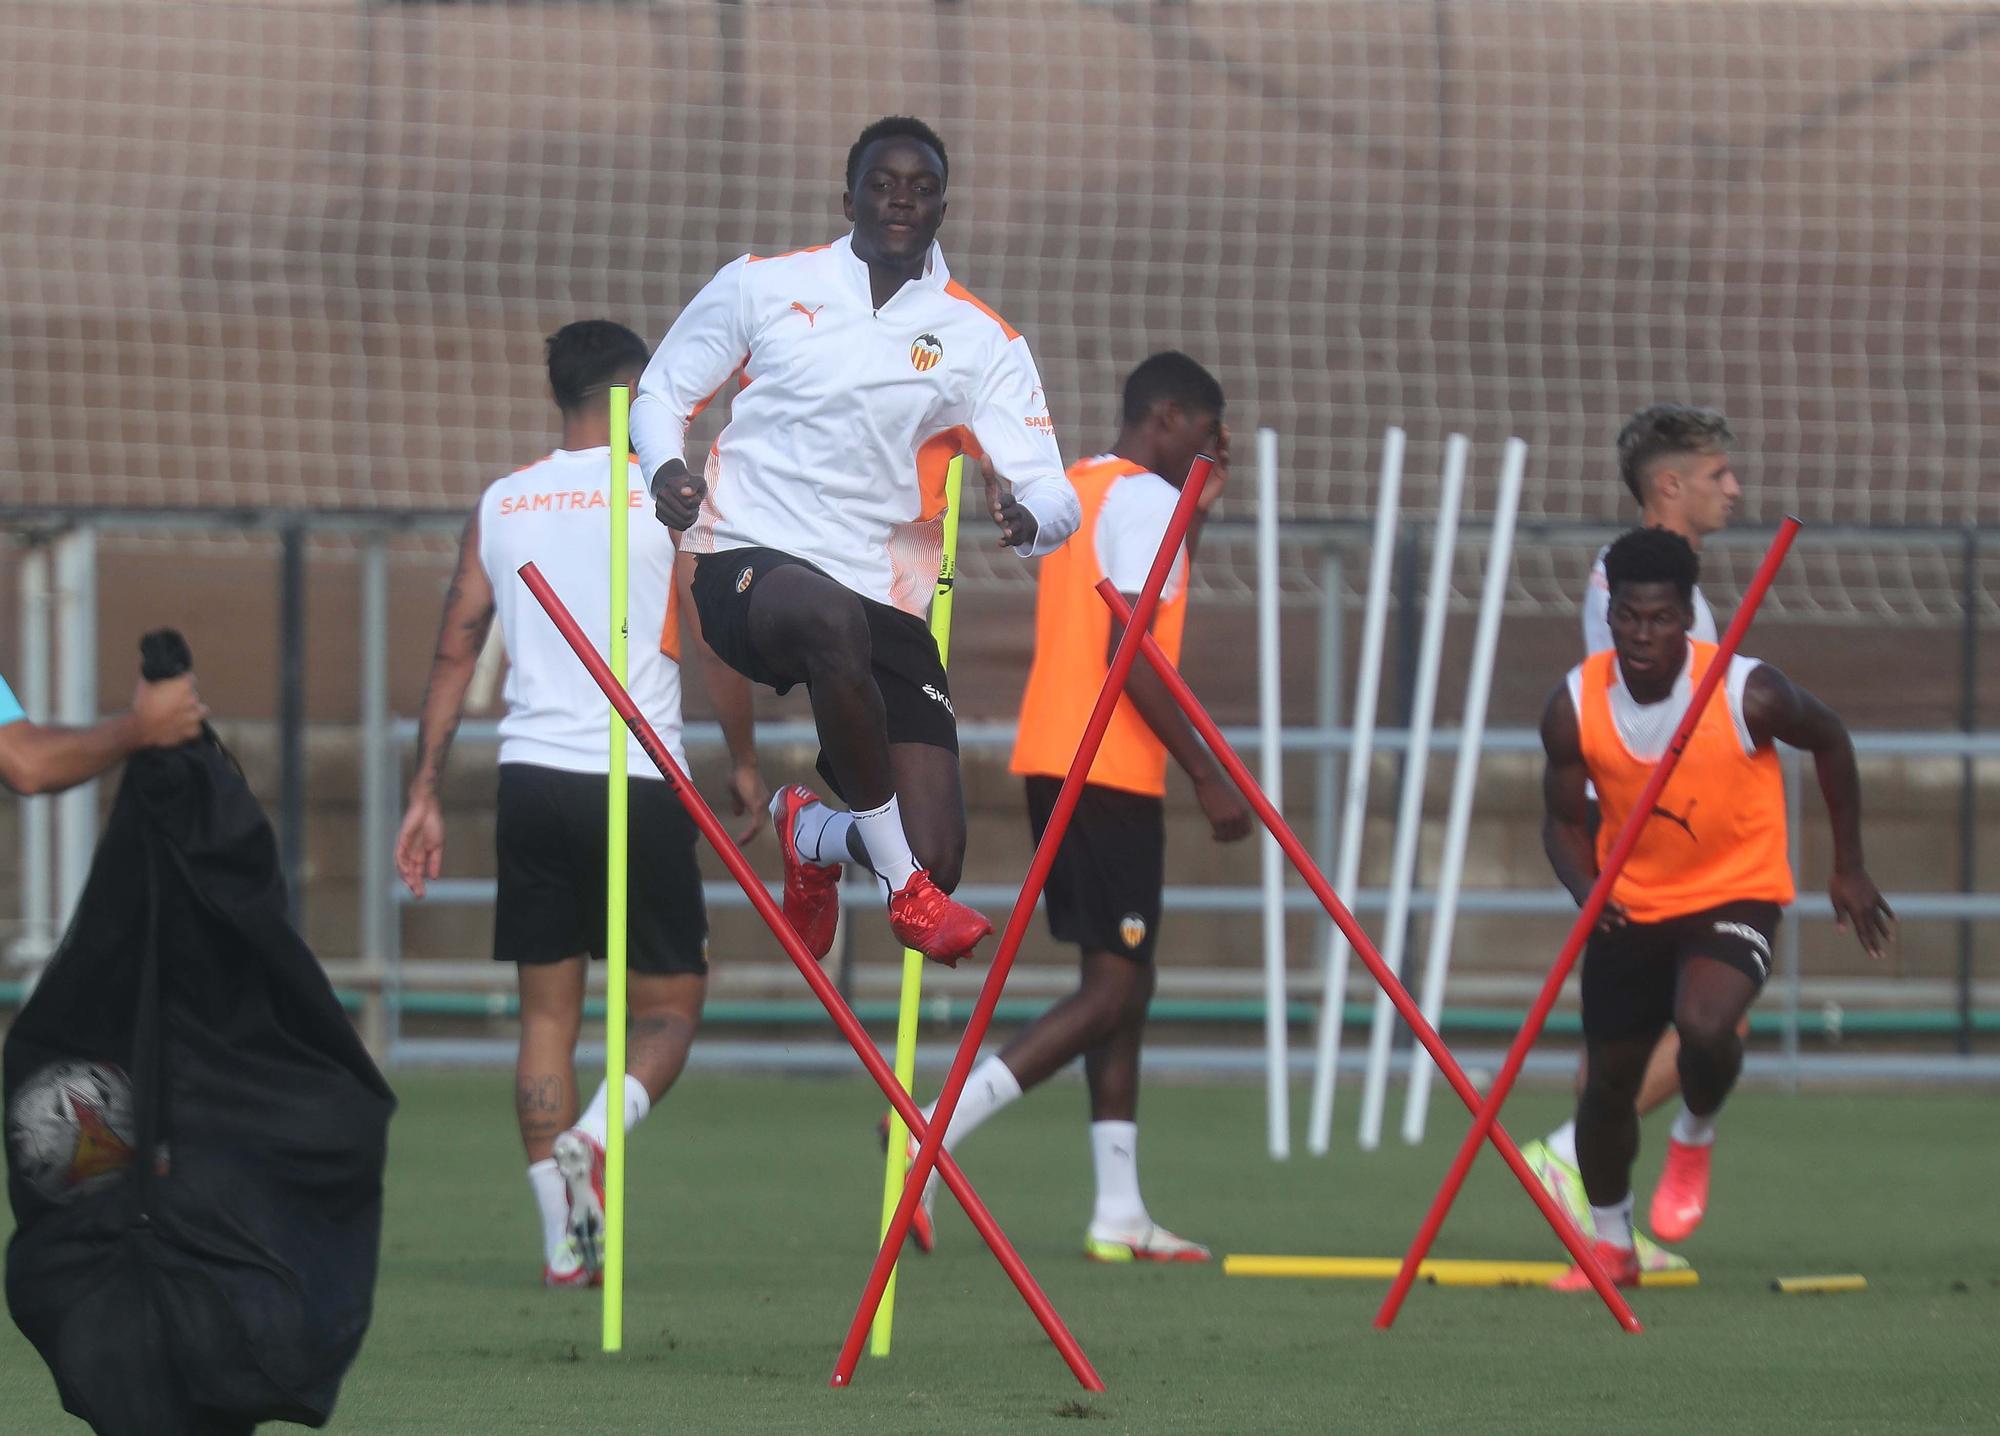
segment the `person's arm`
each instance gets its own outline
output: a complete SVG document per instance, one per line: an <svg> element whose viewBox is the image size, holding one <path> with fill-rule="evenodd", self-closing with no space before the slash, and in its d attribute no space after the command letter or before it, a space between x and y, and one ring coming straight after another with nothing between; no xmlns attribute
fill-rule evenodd
<svg viewBox="0 0 2000 1436"><path fill-rule="evenodd" d="M771 792L760 773L755 742L753 696L749 680L721 660L703 638L690 591L696 561L692 555L677 555L675 581L679 590L683 622L684 646L691 645L698 659L709 700L721 728L731 763L730 798L733 813L748 820L736 839L741 847L756 837L766 820Z"/></svg>
<svg viewBox="0 0 2000 1436"><path fill-rule="evenodd" d="M692 299L673 324L642 374L630 413L630 437L661 523L678 532L687 529L698 515L706 490L704 478L687 464L684 449L692 419L748 359L748 333L742 312L745 257L726 265Z"/></svg>
<svg viewBox="0 0 2000 1436"><path fill-rule="evenodd" d="M1000 545L1013 548L1021 558L1031 558L1054 551L1075 532L1081 520L1080 502L1065 472L1040 380L1025 340L1014 334L1003 342L971 397L969 426L983 452L989 511L1000 530Z"/></svg>
<svg viewBox="0 0 2000 1436"><path fill-rule="evenodd" d="M1219 425L1219 441L1211 473L1196 501L1196 508L1185 541L1185 550L1191 565L1196 554L1206 519L1223 495L1230 475L1230 436L1226 425Z"/></svg>
<svg viewBox="0 0 2000 1436"><path fill-rule="evenodd" d="M1865 952L1879 960L1894 938L1896 918L1865 868L1860 827L1861 802L1858 769L1851 739L1840 718L1816 697L1767 664L1760 664L1746 679L1741 707L1752 741L1761 747L1779 741L1813 754L1818 781L1828 812L1835 849L1829 895L1841 931L1852 925Z"/></svg>
<svg viewBox="0 0 2000 1436"><path fill-rule="evenodd" d="M445 835L437 790L448 752L462 716L464 699L495 614L495 596L479 556L479 518L476 510L463 531L456 571L446 597L419 722L417 760L395 849L397 870L415 897L424 897L426 882L439 876Z"/></svg>
<svg viewBox="0 0 2000 1436"><path fill-rule="evenodd" d="M1196 797L1218 843L1238 841L1250 833L1252 814L1242 794L1224 775L1151 665L1142 656L1131 670L1125 691L1136 711L1193 783ZM1094 544L1100 571L1118 587L1128 606L1136 610L1139 594L1170 525L1176 491L1148 477L1141 486L1117 485L1101 507L1088 541ZM1190 579L1191 552L1186 546L1162 593L1163 600L1176 594ZM1105 659L1109 664L1124 636L1127 625L1112 616Z"/></svg>
<svg viewBox="0 0 2000 1436"><path fill-rule="evenodd" d="M141 683L135 691L131 710L85 728L44 725L22 718L0 725L0 782L20 796L56 793L93 779L142 749L174 747L198 738L208 711L200 700L192 673L154 683Z"/></svg>
<svg viewBox="0 0 2000 1436"><path fill-rule="evenodd" d="M1252 829L1252 813L1241 793L1226 777L1153 668L1142 656L1133 666L1124 692L1136 711L1191 780L1196 798L1217 842L1230 843L1246 838ZM1113 617L1106 661L1114 654L1125 632L1125 625ZM1137 607L1138 593L1124 593L1126 604Z"/></svg>
<svg viewBox="0 0 2000 1436"><path fill-rule="evenodd" d="M1593 823L1594 807L1588 796L1588 773L1582 750L1578 717L1567 682L1559 683L1546 704L1541 723L1541 739L1545 751L1543 843L1556 876L1580 907L1586 902L1599 874ZM1603 930L1624 924L1624 911L1614 902L1607 902L1598 925Z"/></svg>

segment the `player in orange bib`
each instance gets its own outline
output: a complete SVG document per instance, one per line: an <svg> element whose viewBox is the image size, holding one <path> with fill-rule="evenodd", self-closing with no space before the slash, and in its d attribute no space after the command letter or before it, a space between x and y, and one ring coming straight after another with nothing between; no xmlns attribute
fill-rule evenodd
<svg viewBox="0 0 2000 1436"><path fill-rule="evenodd" d="M1140 1196L1136 1159L1140 1041L1151 996L1164 874L1164 798L1169 755L1193 779L1195 795L1217 842L1237 842L1250 831L1250 814L1149 666L1135 665L1048 877L1046 903L1053 935L1081 949L1080 985L972 1072L944 1143L948 1150L1014 1099L1082 1056L1089 1093L1096 1199L1086 1236L1086 1254L1103 1261L1206 1261L1209 1250L1154 1223ZM1205 514L1226 482L1227 445L1221 386L1199 363L1172 351L1144 360L1125 381L1120 432L1111 452L1083 460L1067 471L1083 507L1078 535L1040 563L1034 662L1025 692L1011 770L1025 778L1031 830L1039 843L1122 634L1094 587L1107 576L1133 603L1162 544L1190 464L1200 451L1218 456L1184 548L1170 573L1151 631L1170 659L1178 661L1186 613L1188 568ZM917 1227L920 1248L929 1249L932 1182Z"/></svg>
<svg viewBox="0 0 2000 1436"><path fill-rule="evenodd" d="M1669 1023L1679 1032L1682 1103L1649 1217L1658 1236L1677 1241L1692 1232L1705 1214L1715 1118L1740 1072L1744 1043L1738 1025L1768 977L1780 909L1794 898L1778 741L1813 753L1835 843L1830 898L1843 930L1851 922L1870 957L1879 958L1893 934L1894 916L1864 867L1858 772L1846 727L1827 706L1768 665L1738 655L1702 714L1617 883L1583 958L1582 993L1587 1075L1576 1113L1577 1151L1595 1230L1594 1252L1617 1285L1638 1284L1630 1177L1640 1138L1636 1099L1653 1047ZM1693 688L1719 653L1716 645L1689 639L1699 559L1683 536L1651 527L1627 532L1605 553L1613 647L1575 667L1551 696L1543 716L1546 851L1559 878L1581 904L1691 700ZM1593 836L1586 784L1594 785L1603 820ZM1575 1268L1556 1282L1558 1289L1588 1289Z"/></svg>

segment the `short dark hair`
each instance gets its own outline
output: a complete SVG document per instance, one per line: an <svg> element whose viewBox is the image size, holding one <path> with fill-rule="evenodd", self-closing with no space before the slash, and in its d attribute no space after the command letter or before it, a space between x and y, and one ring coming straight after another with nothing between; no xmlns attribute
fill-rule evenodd
<svg viewBox="0 0 2000 1436"><path fill-rule="evenodd" d="M1222 415L1225 397L1219 383L1199 362L1176 350L1153 354L1140 363L1126 379L1123 391L1122 418L1127 425L1142 422L1155 403L1165 400L1177 403L1186 411Z"/></svg>
<svg viewBox="0 0 2000 1436"><path fill-rule="evenodd" d="M549 382L556 404L566 414L577 410L621 373L646 366L650 354L644 341L631 330L610 320L594 319L569 323L547 338L545 348Z"/></svg>
<svg viewBox="0 0 2000 1436"><path fill-rule="evenodd" d="M1682 454L1719 452L1735 439L1726 418L1717 410L1675 403L1661 403L1639 410L1621 429L1616 443L1621 477L1636 500L1643 504L1646 496L1643 487L1652 465L1659 459Z"/></svg>
<svg viewBox="0 0 2000 1436"><path fill-rule="evenodd" d="M922 120L909 116L887 116L872 123L865 128L850 148L846 163L846 182L850 191L858 187L860 162L867 149L878 141L895 138L908 138L929 146L937 153L941 167L941 180L948 189L949 179L949 158L943 141L933 129Z"/></svg>
<svg viewBox="0 0 2000 1436"><path fill-rule="evenodd" d="M1607 583L1614 592L1621 585L1635 583L1672 583L1685 606L1692 606L1693 592L1699 577L1699 559L1693 547L1684 536L1662 527L1645 527L1628 531L1609 546L1604 559Z"/></svg>

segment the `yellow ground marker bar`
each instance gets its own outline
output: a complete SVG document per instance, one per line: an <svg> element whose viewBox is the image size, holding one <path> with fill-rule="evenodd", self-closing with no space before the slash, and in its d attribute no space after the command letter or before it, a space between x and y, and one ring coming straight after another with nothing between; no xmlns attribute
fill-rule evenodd
<svg viewBox="0 0 2000 1436"><path fill-rule="evenodd" d="M1866 1277L1858 1274L1835 1274L1779 1277L1770 1284L1773 1291L1785 1294L1820 1293L1837 1293L1863 1291L1867 1289Z"/></svg>
<svg viewBox="0 0 2000 1436"><path fill-rule="evenodd" d="M1274 1255L1226 1255L1222 1263L1225 1276L1375 1280L1392 1280L1402 1265L1399 1258L1278 1256ZM1568 1270L1568 1263L1557 1261L1509 1261L1430 1259L1419 1265L1419 1277L1440 1286L1480 1287L1545 1286ZM1642 1273L1641 1286L1650 1288L1698 1286L1698 1273L1692 1269Z"/></svg>

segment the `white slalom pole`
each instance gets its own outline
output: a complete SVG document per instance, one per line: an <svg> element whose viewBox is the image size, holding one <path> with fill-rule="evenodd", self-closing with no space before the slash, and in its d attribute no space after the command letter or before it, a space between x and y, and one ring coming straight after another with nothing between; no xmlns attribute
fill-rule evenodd
<svg viewBox="0 0 2000 1436"><path fill-rule="evenodd" d="M1282 811L1280 599L1277 432L1261 427L1256 434L1257 480L1258 636L1262 787ZM1262 839L1263 940L1267 1085L1267 1144L1272 1160L1288 1159L1290 1146L1284 886L1286 862L1275 838L1266 830Z"/></svg>
<svg viewBox="0 0 2000 1436"><path fill-rule="evenodd" d="M1364 603L1363 641L1357 669L1350 748L1346 762L1342 820L1334 886L1345 901L1354 901L1365 827L1375 721L1406 444L1405 430L1392 426L1385 431L1368 581ZM1335 928L1325 960L1308 1140L1310 1154L1323 1157L1329 1149L1334 1091L1342 1032L1350 946Z"/></svg>
<svg viewBox="0 0 2000 1436"><path fill-rule="evenodd" d="M1494 666L1527 453L1525 441L1511 437L1505 448L1464 710L1443 855L1430 931L1420 1004L1426 1020L1436 1027L1442 1010ZM1403 1140L1412 1145L1422 1142L1434 1067L1426 1055L1414 1052L1402 1127Z"/></svg>
<svg viewBox="0 0 2000 1436"><path fill-rule="evenodd" d="M1423 802L1462 492L1470 443L1462 434L1448 437L1426 602L1393 853L1388 905L1382 944L1383 962L1400 978L1423 816ZM1362 1149L1373 1150L1379 1145L1395 1021L1394 1008L1383 992L1374 1007L1358 1137Z"/></svg>

